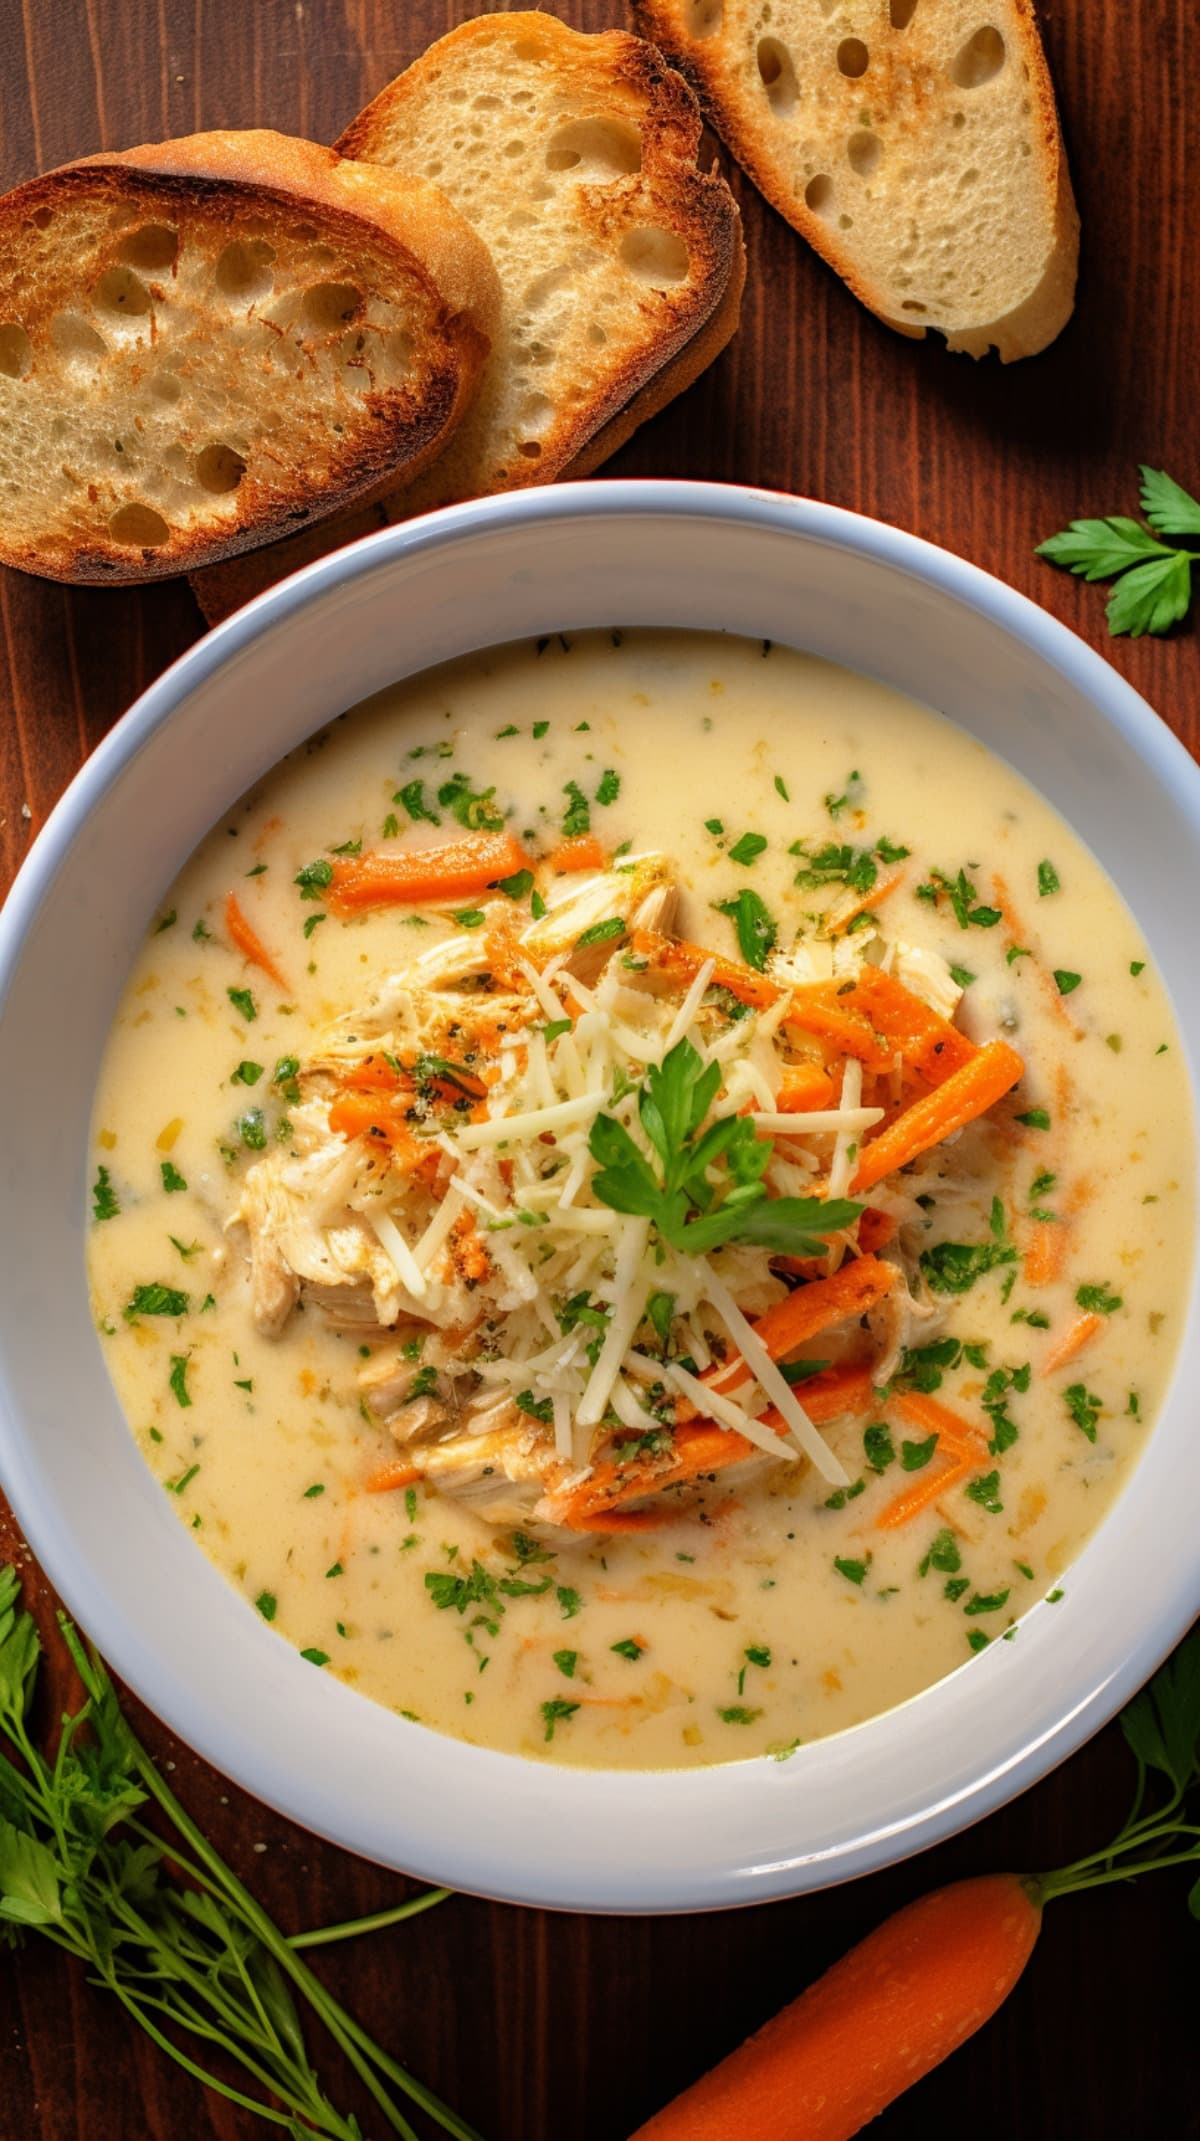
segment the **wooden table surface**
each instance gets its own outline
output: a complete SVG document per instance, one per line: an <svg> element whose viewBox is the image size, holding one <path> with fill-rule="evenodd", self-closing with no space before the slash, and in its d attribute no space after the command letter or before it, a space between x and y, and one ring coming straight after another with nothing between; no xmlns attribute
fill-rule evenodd
<svg viewBox="0 0 1200 2141"><path fill-rule="evenodd" d="M610 473L749 480L852 507L919 532L1027 591L1107 654L1194 749L1199 745L1196 637L1110 643L1100 596L1036 561L1033 544L1077 514L1135 510L1137 461L1153 463L1200 489L1200 292L1187 190L1200 166L1200 101L1195 92L1195 0L1047 0L1041 9L1085 227L1077 316L1047 356L1006 370L896 338L864 311L734 170L751 260L742 331L713 371L626 447ZM817 1898L693 1920L582 1919L456 1899L413 1925L329 1953L320 1967L369 2028L479 2125L489 2141L615 2141L896 1905L941 1880L990 1868L1054 1866L1107 1837L1122 1816L1130 1765L1115 1726L1019 1802L923 1858ZM0 0L0 184L7 186L75 155L203 128L266 125L326 140L430 39L477 10L470 0ZM885 2141L956 2134L1038 2141L1200 2135L1193 2046L1198 1929L1187 1920L1182 1882L1170 1876L1055 1906L1027 1977L991 2027L882 2119ZM203 628L185 583L124 592L71 590L10 574L0 576L0 867L5 885L78 764L134 698ZM72 1967L39 1945L0 1960L0 2141L169 2141L266 2131L179 2076ZM188 1805L287 1928L383 1908L404 1885L278 1820L138 1717ZM621 0L571 0L559 9L576 27L602 29L622 20Z"/></svg>

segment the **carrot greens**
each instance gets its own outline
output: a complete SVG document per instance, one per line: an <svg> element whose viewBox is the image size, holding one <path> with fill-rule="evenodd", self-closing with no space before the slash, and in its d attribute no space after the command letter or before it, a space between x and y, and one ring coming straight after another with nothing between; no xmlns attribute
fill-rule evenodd
<svg viewBox="0 0 1200 2141"><path fill-rule="evenodd" d="M0 1942L11 1947L36 1932L86 1965L92 1982L110 1991L160 2050L205 2086L278 2128L340 2141L363 2141L360 2124L329 2101L305 2044L301 2012L326 2027L374 2101L379 2118L393 2134L418 2141L397 2092L458 2141L479 2141L473 2129L380 2047L314 1976L300 1950L400 1922L443 1900L447 1891L434 1889L370 1918L316 1930L288 1939L233 1873L183 1808L125 1720L104 1664L60 1613L58 1626L85 1691L82 1706L63 1720L54 1756L42 1753L29 1730L42 1648L32 1617L20 1608L17 1574L7 1567L0 1574ZM263 1592L257 1602L264 1619L272 1617L275 1599ZM205 2064L215 2054L222 2071Z"/></svg>

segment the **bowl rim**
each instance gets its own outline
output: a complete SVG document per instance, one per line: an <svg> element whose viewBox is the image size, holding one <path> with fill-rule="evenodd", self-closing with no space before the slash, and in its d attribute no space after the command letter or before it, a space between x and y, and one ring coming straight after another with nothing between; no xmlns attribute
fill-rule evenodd
<svg viewBox="0 0 1200 2141"><path fill-rule="evenodd" d="M200 685L328 591L487 530L605 517L673 517L790 533L903 572L951 602L989 620L1085 697L1160 783L1182 800L1200 847L1200 766L1130 684L1078 635L993 575L909 532L839 507L757 487L667 479L595 480L471 501L380 530L301 569L203 636L143 692L81 767L41 829L0 912L0 1018L37 913L78 830L146 744ZM304 1773L250 1763L223 1750L220 1708L153 1666L149 1652L131 1656L127 1621L57 1550L50 1510L24 1475L5 1405L0 1401L0 1444L18 1523L51 1581L119 1675L175 1734L247 1791L333 1843L455 1887L543 1907L632 1912L697 1909L755 1903L865 1874L944 1839L1018 1795L1100 1729L1154 1670L1200 1611L1200 1566L1182 1568L1123 1650L1076 1700L1063 1693L1063 1714L1034 1728L973 1781L941 1793L932 1779L928 1805L900 1822L882 1822L864 1840L774 1862L677 1871L621 1888L610 1869L589 1865L569 1878L542 1875L529 1854L520 1865L488 1863L486 1851L423 1864L416 1849L397 1858L345 1831L326 1801L306 1791ZM748 1769L745 1762L683 1772L578 1771L494 1754L488 1760L543 1777L608 1779L618 1800L629 1796L628 1779L681 1778L701 1797L704 1782ZM456 1755L464 1743L422 1729L417 1730ZM870 1721L815 1748L870 1730Z"/></svg>

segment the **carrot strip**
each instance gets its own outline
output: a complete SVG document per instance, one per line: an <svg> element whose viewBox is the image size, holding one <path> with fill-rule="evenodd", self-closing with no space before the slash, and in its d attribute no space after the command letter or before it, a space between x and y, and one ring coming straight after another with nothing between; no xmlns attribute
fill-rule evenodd
<svg viewBox="0 0 1200 2141"><path fill-rule="evenodd" d="M834 1104L835 1084L828 1072L817 1062L790 1065L784 1071L782 1081L776 1096L776 1108L781 1112L805 1112L829 1107Z"/></svg>
<svg viewBox="0 0 1200 2141"><path fill-rule="evenodd" d="M904 881L904 870L897 870L890 877L878 879L873 887L849 907L841 910L828 923L829 935L842 935L852 922L862 913L875 910Z"/></svg>
<svg viewBox="0 0 1200 2141"><path fill-rule="evenodd" d="M636 955L647 958L667 977L689 983L706 963L713 962L713 984L725 988L740 1001L758 1009L766 1009L778 1001L784 992L775 984L749 968L682 939L667 938L653 931L638 929L633 933L632 948Z"/></svg>
<svg viewBox="0 0 1200 2141"><path fill-rule="evenodd" d="M413 1484L421 1479L422 1475L418 1467L405 1459L394 1459L385 1462L370 1473L365 1483L366 1491L373 1494L393 1491Z"/></svg>
<svg viewBox="0 0 1200 2141"><path fill-rule="evenodd" d="M897 1276L895 1268L867 1255L846 1263L830 1277L815 1280L793 1291L761 1316L754 1325L755 1332L773 1360L781 1359L815 1336L852 1315L862 1315L889 1291ZM750 1371L740 1357L707 1371L703 1380L722 1392L730 1391L749 1378Z"/></svg>
<svg viewBox="0 0 1200 2141"><path fill-rule="evenodd" d="M851 1187L852 1195L868 1189L982 1115L1011 1089L1024 1073L1023 1059L1004 1042L991 1042L949 1075L944 1083L919 1100L865 1145Z"/></svg>
<svg viewBox="0 0 1200 2141"><path fill-rule="evenodd" d="M1058 1343L1045 1357L1040 1373L1044 1375L1049 1374L1073 1361L1091 1342L1104 1327L1104 1316L1094 1312L1089 1312L1080 1317Z"/></svg>
<svg viewBox="0 0 1200 2141"><path fill-rule="evenodd" d="M938 1433L938 1449L918 1480L899 1494L877 1518L877 1528L889 1530L902 1527L986 1462L987 1451L980 1434L965 1418L934 1399L914 1391L898 1395L891 1403L926 1434ZM946 1464L937 1462L943 1455L951 1460Z"/></svg>
<svg viewBox="0 0 1200 2141"><path fill-rule="evenodd" d="M355 857L339 857L333 863L333 877L325 892L327 906L340 915L376 907L475 896L499 880L529 866L530 859L514 834L507 832L472 836L434 848L398 853L370 853Z"/></svg>
<svg viewBox="0 0 1200 2141"><path fill-rule="evenodd" d="M891 1068L895 1052L849 1002L851 991L846 985L823 982L796 987L791 993L784 1022L788 1027L815 1036L838 1054L854 1056L870 1069L883 1070Z"/></svg>
<svg viewBox="0 0 1200 2141"><path fill-rule="evenodd" d="M619 1466L609 1461L593 1467L587 1481L563 1499L553 1499L555 1520L576 1531L593 1532L658 1528L679 1513L672 1509L636 1510L623 1507L705 1474L714 1473L763 1454L740 1434L697 1416L676 1427L672 1461L665 1466L653 1460L645 1466ZM869 1370L856 1365L826 1372L798 1386L800 1399L813 1422L819 1424L850 1415L861 1415L873 1409L875 1398ZM774 1407L761 1416L761 1422L783 1438L790 1431Z"/></svg>
<svg viewBox="0 0 1200 2141"><path fill-rule="evenodd" d="M892 1216L869 1206L862 1214L858 1224L858 1247L860 1254L872 1254L889 1244L894 1238L898 1230L898 1223Z"/></svg>
<svg viewBox="0 0 1200 2141"><path fill-rule="evenodd" d="M847 1007L859 1010L877 1032L893 1043L907 1066L938 1082L972 1059L979 1051L976 1044L901 983L880 968L867 964L860 969L852 991L841 999Z"/></svg>
<svg viewBox="0 0 1200 2141"><path fill-rule="evenodd" d="M579 835L564 841L552 851L548 859L548 865L556 874L570 874L587 870L600 870L608 867L609 853L595 835Z"/></svg>
<svg viewBox="0 0 1200 2141"><path fill-rule="evenodd" d="M1038 1287L1051 1283L1060 1275L1066 1249L1066 1228L1061 1222L1045 1221L1036 1223L1022 1258L1023 1277L1028 1285Z"/></svg>
<svg viewBox="0 0 1200 2141"><path fill-rule="evenodd" d="M919 1898L881 1924L761 2030L636 2131L631 2141L727 2141L735 2134L771 2141L849 2141L923 2076L946 2059L988 2020L1015 1986L1037 1942L1042 1916L1037 1888L1009 1873L962 1881Z"/></svg>
<svg viewBox="0 0 1200 2141"><path fill-rule="evenodd" d="M225 904L225 925L233 944L249 962L257 966L284 991L288 990L289 984L271 955L245 917L235 894L231 891L227 896Z"/></svg>

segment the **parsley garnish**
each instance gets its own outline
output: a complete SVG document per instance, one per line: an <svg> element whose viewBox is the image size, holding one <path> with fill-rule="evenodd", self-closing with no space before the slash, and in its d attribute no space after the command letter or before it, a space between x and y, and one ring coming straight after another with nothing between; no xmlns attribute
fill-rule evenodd
<svg viewBox="0 0 1200 2141"><path fill-rule="evenodd" d="M563 818L561 830L564 838L576 837L590 832L590 806L582 790L576 782L570 780L564 787L563 792L568 800L568 808Z"/></svg>
<svg viewBox="0 0 1200 2141"><path fill-rule="evenodd" d="M1078 1289L1075 1297L1077 1305L1087 1311L1110 1315L1122 1307L1123 1298L1111 1292L1105 1284L1081 1285Z"/></svg>
<svg viewBox="0 0 1200 2141"><path fill-rule="evenodd" d="M249 1149L260 1150L265 1148L267 1141L266 1127L262 1109L253 1108L245 1111L237 1120L236 1128L243 1144Z"/></svg>
<svg viewBox="0 0 1200 2141"><path fill-rule="evenodd" d="M540 1706L541 1714L545 1727L544 1738L547 1743L552 1742L557 1724L568 1721L577 1711L580 1706L579 1702L558 1697L543 1702Z"/></svg>
<svg viewBox="0 0 1200 2141"><path fill-rule="evenodd" d="M880 1474L894 1462L896 1454L890 1430L885 1423L875 1423L866 1428L863 1435L864 1454L869 1468Z"/></svg>
<svg viewBox="0 0 1200 2141"><path fill-rule="evenodd" d="M497 880L497 887L505 896L514 901L522 900L532 889L534 882L533 873L526 868L507 877Z"/></svg>
<svg viewBox="0 0 1200 2141"><path fill-rule="evenodd" d="M1016 1263L1017 1250L1003 1241L993 1240L975 1244L943 1242L921 1253L919 1261L922 1272L931 1291L946 1294L963 1294L982 1277L997 1267Z"/></svg>
<svg viewBox="0 0 1200 2141"><path fill-rule="evenodd" d="M412 822L425 821L437 826L442 821L426 800L423 780L416 779L402 787L394 794L393 801L401 804Z"/></svg>
<svg viewBox="0 0 1200 2141"><path fill-rule="evenodd" d="M1038 863L1037 873L1038 893L1041 898L1060 890L1060 880L1054 865L1046 859Z"/></svg>
<svg viewBox="0 0 1200 2141"><path fill-rule="evenodd" d="M161 1162L160 1167L162 1186L166 1193L175 1193L186 1191L188 1186L186 1179L169 1159Z"/></svg>
<svg viewBox="0 0 1200 2141"><path fill-rule="evenodd" d="M138 1315L158 1315L176 1318L183 1316L188 1311L189 1299L188 1294L159 1283L137 1285L123 1313L126 1321L133 1321Z"/></svg>
<svg viewBox="0 0 1200 2141"><path fill-rule="evenodd" d="M976 1616L1001 1610L1008 1600L1010 1594L1008 1588L993 1594L974 1593L963 1608L964 1613L969 1616Z"/></svg>
<svg viewBox="0 0 1200 2141"><path fill-rule="evenodd" d="M612 1652L623 1657L631 1662L638 1662L642 1655L643 1647L636 1638L630 1637L614 1643L609 1647Z"/></svg>
<svg viewBox="0 0 1200 2141"><path fill-rule="evenodd" d="M1193 552L1159 540L1166 534L1194 541L1200 534L1200 504L1163 472L1142 465L1140 504L1149 527L1127 516L1077 520L1038 547L1036 554L1090 582L1114 580L1118 583L1105 608L1111 635L1163 634L1186 616L1191 602Z"/></svg>
<svg viewBox="0 0 1200 2141"><path fill-rule="evenodd" d="M1054 979L1060 995L1065 996L1071 993L1081 984L1082 976L1069 970L1054 969Z"/></svg>
<svg viewBox="0 0 1200 2141"><path fill-rule="evenodd" d="M581 1610L582 1602L579 1592L572 1587L557 1585L555 1594L563 1618L569 1619L577 1616Z"/></svg>
<svg viewBox="0 0 1200 2141"><path fill-rule="evenodd" d="M1017 1115L1015 1119L1017 1123L1023 1126L1048 1131L1051 1126L1050 1116L1047 1110L1040 1108L1034 1108Z"/></svg>
<svg viewBox="0 0 1200 2141"><path fill-rule="evenodd" d="M938 869L932 870L928 879L916 888L916 896L938 907L944 897L948 900L960 929L965 930L970 926L992 928L1002 920L1000 910L980 903L978 890L968 877L965 869L961 868L954 879Z"/></svg>
<svg viewBox="0 0 1200 2141"><path fill-rule="evenodd" d="M833 1565L836 1571L850 1582L861 1587L864 1582L867 1571L867 1560L839 1557L835 1557Z"/></svg>
<svg viewBox="0 0 1200 2141"><path fill-rule="evenodd" d="M619 1120L603 1113L593 1122L588 1148L599 1169L591 1184L597 1199L615 1211L651 1218L661 1238L680 1252L701 1255L727 1242L749 1243L800 1256L824 1254L824 1237L852 1223L862 1207L847 1201L767 1196L762 1179L772 1148L744 1117L727 1116L700 1131L720 1085L720 1064L703 1065L697 1051L685 1039L670 1050L660 1065L650 1065L638 1095L639 1120L660 1164L657 1171ZM715 1203L707 1172L724 1160L723 1198Z"/></svg>
<svg viewBox="0 0 1200 2141"><path fill-rule="evenodd" d="M255 1085L263 1074L264 1065L250 1060L241 1060L231 1075L230 1083L239 1083L249 1087Z"/></svg>
<svg viewBox="0 0 1200 2141"><path fill-rule="evenodd" d="M730 860L744 867L750 867L766 849L769 843L763 835L747 831L728 851Z"/></svg>
<svg viewBox="0 0 1200 2141"><path fill-rule="evenodd" d="M922 1442L902 1441L901 1452L901 1463L903 1471L910 1472L923 1468L931 1459L937 1447L939 1438L936 1431Z"/></svg>
<svg viewBox="0 0 1200 2141"><path fill-rule="evenodd" d="M723 1723L742 1726L749 1726L762 1714L761 1709L736 1704L717 1709L717 1714Z"/></svg>
<svg viewBox="0 0 1200 2141"><path fill-rule="evenodd" d="M247 1023L254 1021L257 1015L255 1000L249 989L229 987L226 992L231 1003Z"/></svg>
<svg viewBox="0 0 1200 2141"><path fill-rule="evenodd" d="M956 1574L961 1568L961 1554L954 1533L948 1528L942 1528L935 1537L919 1566L919 1574L923 1577L932 1569L945 1574Z"/></svg>
<svg viewBox="0 0 1200 2141"><path fill-rule="evenodd" d="M277 1607L276 1595L263 1589L255 1599L255 1605L261 1616L267 1622L273 1621L276 1615Z"/></svg>
<svg viewBox="0 0 1200 2141"><path fill-rule="evenodd" d="M795 883L798 888L816 890L835 884L843 884L848 889L864 894L870 891L877 881L878 872L870 850L866 848L857 851L852 845L829 842L815 852L810 851L803 841L797 841L788 852L802 860L804 866L796 874Z"/></svg>
<svg viewBox="0 0 1200 2141"><path fill-rule="evenodd" d="M1077 1382L1067 1387L1063 1394L1067 1409L1074 1424L1090 1442L1096 1443L1096 1427L1102 1408L1102 1400L1093 1393L1089 1393L1084 1382Z"/></svg>
<svg viewBox="0 0 1200 2141"><path fill-rule="evenodd" d="M968 1498L975 1502L989 1513L996 1514L1002 1512L1003 1504L999 1496L1000 1476L998 1470L993 1471L970 1482L965 1491Z"/></svg>
<svg viewBox="0 0 1200 2141"><path fill-rule="evenodd" d="M92 1191L94 1220L101 1221L111 1219L119 1214L120 1206L116 1193L112 1188L108 1168L102 1164L98 1166L96 1179Z"/></svg>
<svg viewBox="0 0 1200 2141"><path fill-rule="evenodd" d="M319 858L301 869L292 881L300 888L302 900L317 901L332 881L334 873L333 866L326 858Z"/></svg>
<svg viewBox="0 0 1200 2141"><path fill-rule="evenodd" d="M596 792L595 802L603 806L611 805L619 796L621 784L620 777L614 769L608 768L604 772Z"/></svg>
<svg viewBox="0 0 1200 2141"><path fill-rule="evenodd" d="M573 1678L575 1674L579 1653L571 1649L561 1649L553 1652L553 1663L564 1677Z"/></svg>
<svg viewBox="0 0 1200 2141"><path fill-rule="evenodd" d="M733 899L716 903L717 911L729 917L733 921L741 954L747 964L758 971L764 971L767 957L774 948L778 937L777 925L760 896L748 888L742 888Z"/></svg>
<svg viewBox="0 0 1200 2141"><path fill-rule="evenodd" d="M583 948L593 944L611 941L623 935L627 927L626 921L619 917L611 917L592 925L583 931L576 941L576 948Z"/></svg>
<svg viewBox="0 0 1200 2141"><path fill-rule="evenodd" d="M553 1402L551 1398L537 1399L529 1388L516 1394L515 1402L518 1409L522 1414L537 1421L543 1425L553 1425Z"/></svg>
<svg viewBox="0 0 1200 2141"><path fill-rule="evenodd" d="M190 1408L193 1402L186 1386L186 1380L189 1356L185 1355L171 1356L169 1384L171 1390L181 1408Z"/></svg>
<svg viewBox="0 0 1200 2141"><path fill-rule="evenodd" d="M504 819L492 801L495 792L494 787L483 791L474 791L465 773L459 772L438 788L437 797L439 805L450 812L466 830L502 830Z"/></svg>

